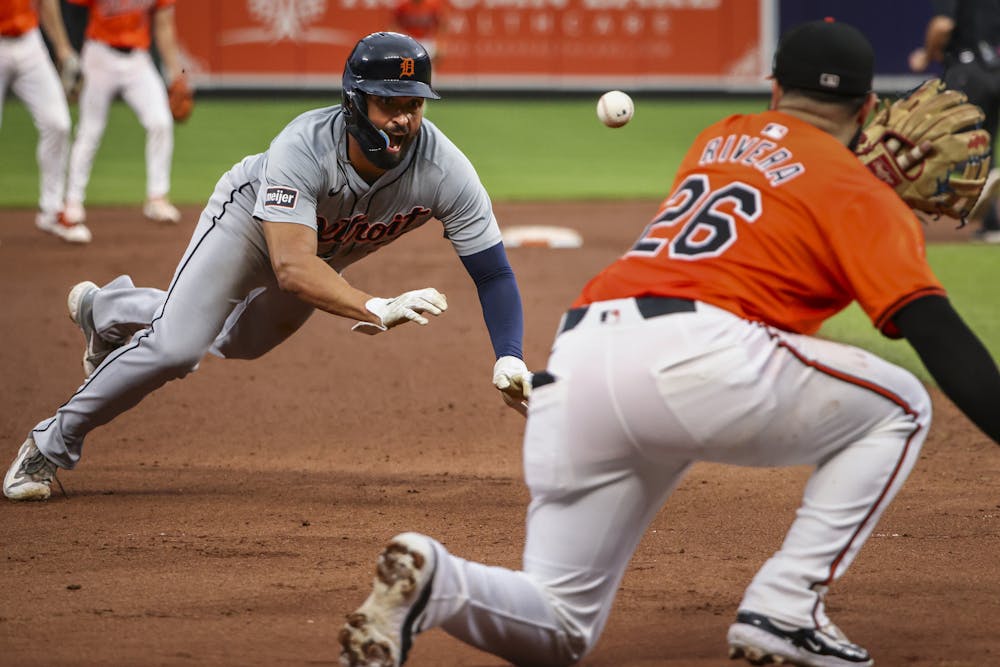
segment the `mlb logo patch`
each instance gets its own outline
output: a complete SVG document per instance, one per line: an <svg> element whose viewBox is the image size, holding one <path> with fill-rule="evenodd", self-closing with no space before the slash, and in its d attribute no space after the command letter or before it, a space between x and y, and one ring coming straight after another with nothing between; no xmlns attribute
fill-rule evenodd
<svg viewBox="0 0 1000 667"><path fill-rule="evenodd" d="M786 126L773 122L768 124L762 129L761 134L773 140L780 140L785 137L788 132L788 128Z"/></svg>
<svg viewBox="0 0 1000 667"><path fill-rule="evenodd" d="M290 209L295 208L298 195L298 190L282 187L268 187L265 192L265 198L264 202L265 206L276 206Z"/></svg>
<svg viewBox="0 0 1000 667"><path fill-rule="evenodd" d="M825 88L835 89L839 88L840 82L840 76L832 73L821 73L819 80L819 85Z"/></svg>

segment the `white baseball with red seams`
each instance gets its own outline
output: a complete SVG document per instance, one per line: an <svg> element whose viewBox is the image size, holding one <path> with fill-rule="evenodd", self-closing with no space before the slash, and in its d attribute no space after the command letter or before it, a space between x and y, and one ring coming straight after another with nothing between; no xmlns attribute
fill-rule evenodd
<svg viewBox="0 0 1000 667"><path fill-rule="evenodd" d="M597 108L597 116L605 126L614 128L621 127L630 121L634 114L634 103L630 96L621 90L612 90L602 95L598 101Z"/></svg>

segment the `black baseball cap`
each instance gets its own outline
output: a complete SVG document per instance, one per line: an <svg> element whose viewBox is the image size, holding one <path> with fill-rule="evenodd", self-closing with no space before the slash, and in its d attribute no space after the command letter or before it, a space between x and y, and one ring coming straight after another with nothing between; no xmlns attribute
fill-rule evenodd
<svg viewBox="0 0 1000 667"><path fill-rule="evenodd" d="M774 57L772 71L773 76L783 88L794 88L824 92L846 97L855 97L864 95L871 91L874 66L874 51L868 39L857 29L850 25L827 19L802 24L788 31L781 39Z"/></svg>

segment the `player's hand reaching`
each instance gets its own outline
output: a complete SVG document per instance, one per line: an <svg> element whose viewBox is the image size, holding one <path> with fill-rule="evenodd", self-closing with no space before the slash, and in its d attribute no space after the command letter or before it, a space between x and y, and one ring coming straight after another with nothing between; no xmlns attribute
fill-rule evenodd
<svg viewBox="0 0 1000 667"><path fill-rule="evenodd" d="M502 356L496 361L493 372L493 384L500 392L506 404L526 415L526 403L530 395L532 374L528 370L523 360L513 356Z"/></svg>
<svg viewBox="0 0 1000 667"><path fill-rule="evenodd" d="M434 288L426 288L410 291L390 299L374 297L366 302L366 308L381 320L381 325L368 322L358 322L352 327L352 331L372 335L378 334L408 321L414 321L421 325L428 325L428 319L421 314L428 313L437 316L447 309L446 297Z"/></svg>

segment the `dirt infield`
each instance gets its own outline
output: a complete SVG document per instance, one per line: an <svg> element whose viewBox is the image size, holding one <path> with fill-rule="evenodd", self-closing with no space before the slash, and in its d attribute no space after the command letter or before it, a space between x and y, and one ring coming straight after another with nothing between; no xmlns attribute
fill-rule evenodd
<svg viewBox="0 0 1000 667"><path fill-rule="evenodd" d="M142 405L92 434L77 470L59 475L69 495L38 504L0 503L0 665L335 665L335 634L343 616L367 594L373 557L387 538L404 529L432 533L459 555L507 566L518 566L527 496L520 473L522 418L504 406L489 381L493 361L474 288L435 222L348 271L348 279L373 293L386 294L432 285L447 293L450 310L425 328L411 326L374 338L351 334L348 322L319 314L287 343L255 363L206 359L198 372L151 395ZM829 596L830 613L853 639L869 648L880 667L1000 666L1000 566L1000 452L937 392L935 421L920 462L852 569ZM630 566L606 633L584 665L608 667L725 665L725 634L745 584L779 542L793 515L808 469L754 470L697 465L655 521ZM34 230L31 211L0 211L0 429L4 469L31 427L54 411L81 382L82 337L65 315L65 292L82 278L101 283L128 272L138 284L165 287L200 212L189 208L180 227L155 226L130 209L89 210L94 244L75 248ZM543 365L558 319L585 279L624 249L656 207L654 201L551 205L509 204L496 207L502 224L565 224L581 231L585 245L580 250L512 249L509 254L522 287L526 316L526 357L531 367ZM435 630L419 637L408 665L492 667L504 664ZM968 231L937 225L931 235L937 240L965 240Z"/></svg>

